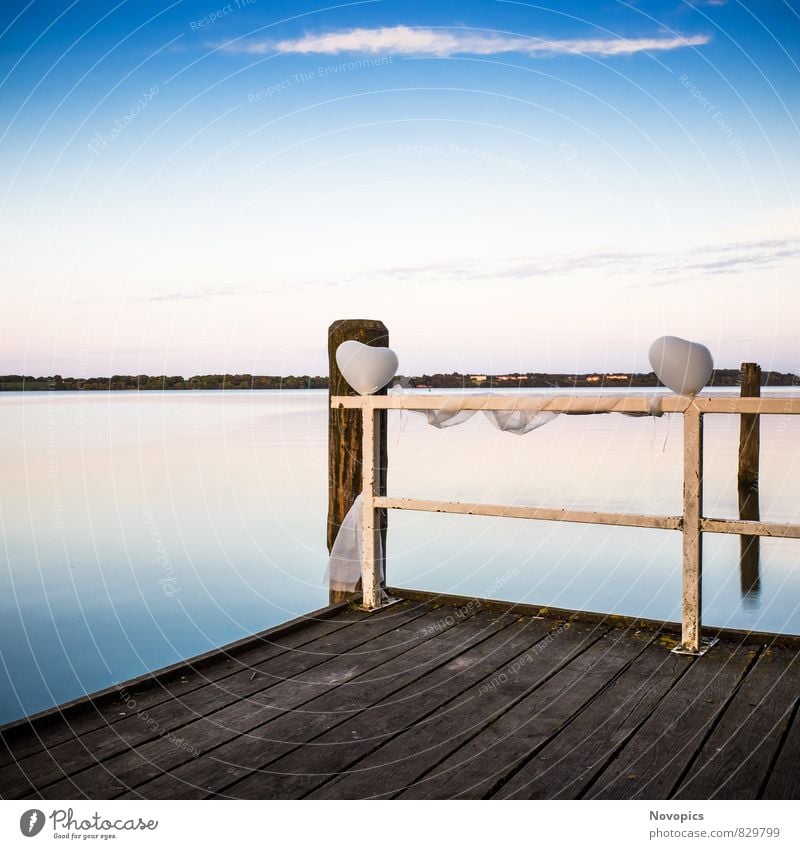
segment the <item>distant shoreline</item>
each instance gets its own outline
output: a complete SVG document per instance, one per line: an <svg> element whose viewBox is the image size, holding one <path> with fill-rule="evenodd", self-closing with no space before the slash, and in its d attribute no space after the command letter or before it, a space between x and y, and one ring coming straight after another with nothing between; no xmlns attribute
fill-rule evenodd
<svg viewBox="0 0 800 849"><path fill-rule="evenodd" d="M265 390L328 389L328 376L270 376L243 374L223 374L219 375L198 375L187 378L181 376L115 375L108 377L76 378L59 376L37 377L18 375L0 376L0 391L130 391ZM560 389L579 388L656 388L662 385L653 373L608 373L593 372L580 374L552 373L511 373L496 375L459 374L429 374L396 377L404 387L429 389L546 388ZM762 386L799 386L800 378L796 374L762 371ZM718 369L713 374L708 386L739 386L740 369Z"/></svg>

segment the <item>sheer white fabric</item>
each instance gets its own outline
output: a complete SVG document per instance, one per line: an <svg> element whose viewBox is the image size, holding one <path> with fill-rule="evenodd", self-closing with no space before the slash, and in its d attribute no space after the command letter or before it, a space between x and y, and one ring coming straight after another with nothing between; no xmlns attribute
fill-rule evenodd
<svg viewBox="0 0 800 849"><path fill-rule="evenodd" d="M490 423L499 430L517 435L523 435L548 423L557 417L561 413L544 410L532 410L498 411L490 410L478 411L461 409L461 396L454 396L452 400L447 400L441 408L434 410L412 410L408 411L426 418L428 424L439 429L449 428L466 422L477 412L481 412ZM664 395L653 395L648 398L648 412L636 413L623 413L630 416L663 416L661 401ZM538 396L539 406L543 408L557 396ZM402 387L396 386L389 391L393 395L403 395ZM593 410L575 411L575 414L597 414ZM498 397L497 393L478 393L488 397Z"/></svg>
<svg viewBox="0 0 800 849"><path fill-rule="evenodd" d="M483 411L485 417L499 430L517 435L523 435L548 423L557 417L558 413L546 411L539 412L521 411L488 411Z"/></svg>
<svg viewBox="0 0 800 849"><path fill-rule="evenodd" d="M362 496L359 494L343 520L331 551L323 582L335 591L354 592L361 579L362 539L363 516L362 511ZM384 576L382 544L378 533L378 550L377 555L381 565L380 572L382 581Z"/></svg>

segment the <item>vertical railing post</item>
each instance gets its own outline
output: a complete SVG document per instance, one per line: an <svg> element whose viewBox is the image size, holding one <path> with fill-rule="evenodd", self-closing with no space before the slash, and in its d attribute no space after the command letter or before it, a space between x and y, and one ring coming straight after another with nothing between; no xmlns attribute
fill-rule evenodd
<svg viewBox="0 0 800 849"><path fill-rule="evenodd" d="M361 474L363 436L362 432L363 410L334 407L329 404L328 421L328 492L327 547L330 552L346 516L363 487ZM369 319L347 319L334 321L328 329L329 397L351 395L355 394L338 367L335 354L342 342L353 340L376 347L384 347L389 345L388 329L381 321ZM387 427L381 427L379 431L380 461L379 466L381 470L378 493L385 496L387 457ZM330 587L329 600L331 604L352 600L359 592ZM382 541L381 550L385 558L387 525L386 510L380 508L377 512L380 522ZM387 411L379 411L378 418L385 423ZM386 394L386 387L375 394Z"/></svg>
<svg viewBox="0 0 800 849"><path fill-rule="evenodd" d="M701 647L702 580L702 531L701 527L702 509L703 445L703 420L700 411L690 406L684 413L683 527L682 608L682 650L693 653L699 652Z"/></svg>
<svg viewBox="0 0 800 849"><path fill-rule="evenodd" d="M380 418L369 397L365 397L362 407L363 424L362 429L362 560L361 568L362 582L362 604L364 608L371 610L381 606L380 549L380 522L376 513L374 501L379 482L380 458Z"/></svg>

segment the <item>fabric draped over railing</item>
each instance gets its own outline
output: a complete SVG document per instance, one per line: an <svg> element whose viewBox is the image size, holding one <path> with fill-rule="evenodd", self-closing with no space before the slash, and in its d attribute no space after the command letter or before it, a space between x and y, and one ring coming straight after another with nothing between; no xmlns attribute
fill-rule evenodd
<svg viewBox="0 0 800 849"><path fill-rule="evenodd" d="M441 429L453 427L464 423L480 412L494 427L503 432L519 435L524 435L550 422L560 415L590 415L603 414L590 409L562 413L545 410L466 410L461 407L463 396L454 396L453 401L435 410L406 410L412 413L425 417L429 425ZM359 495L344 518L331 551L325 575L325 583L333 590L352 592L356 590L361 578L362 544L362 499ZM630 416L663 416L661 401L664 395L653 395L648 398L648 412L621 413ZM542 395L540 407L545 408L554 396ZM384 575L382 551L378 551L382 580ZM400 387L393 387L389 394L404 395ZM479 393L487 397L497 397L498 393Z"/></svg>

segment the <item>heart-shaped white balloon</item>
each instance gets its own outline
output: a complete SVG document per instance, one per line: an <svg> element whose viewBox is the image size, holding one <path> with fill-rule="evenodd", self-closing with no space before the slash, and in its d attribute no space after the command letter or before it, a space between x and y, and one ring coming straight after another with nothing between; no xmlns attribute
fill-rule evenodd
<svg viewBox="0 0 800 849"><path fill-rule="evenodd" d="M340 344L336 351L336 363L348 384L361 395L369 395L384 387L396 374L398 366L398 358L394 351L386 347L377 347L369 346L355 340L349 340Z"/></svg>
<svg viewBox="0 0 800 849"><path fill-rule="evenodd" d="M696 395L708 382L714 367L712 355L704 345L673 336L664 336L655 340L649 350L649 360L654 371L663 384L679 395Z"/></svg>

